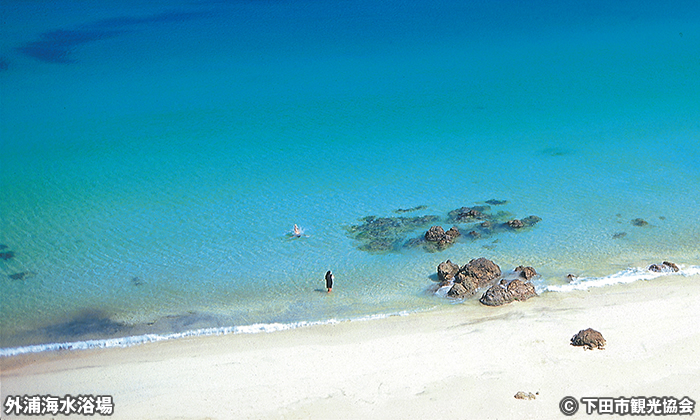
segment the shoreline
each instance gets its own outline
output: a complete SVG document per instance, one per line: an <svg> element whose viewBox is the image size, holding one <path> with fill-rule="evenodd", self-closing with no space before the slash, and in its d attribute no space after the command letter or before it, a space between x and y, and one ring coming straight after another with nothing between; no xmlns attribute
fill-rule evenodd
<svg viewBox="0 0 700 420"><path fill-rule="evenodd" d="M550 418L562 416L557 403L565 396L584 397L659 396L700 399L700 330L695 321L700 318L700 276L676 276L565 293L546 293L534 299L492 309L470 302L439 310L361 322L342 322L263 334L238 334L185 338L130 347L37 353L0 358L3 403L8 395L111 395L114 399L114 418L186 418L422 418L438 415L442 418ZM606 350L585 351L568 343L572 335L587 327L600 331L607 341ZM535 400L518 400L513 397L519 391L538 393Z"/></svg>
<svg viewBox="0 0 700 420"><path fill-rule="evenodd" d="M259 323L242 325L202 327L179 331L147 331L147 327L163 320L139 325L121 324L119 320L109 318L99 313L88 313L88 316L101 316L100 320L110 325L120 325L124 328L130 330L133 334L90 339L79 339L13 346L0 348L0 359L25 354L64 351L81 351L100 348L123 348L158 342L176 340L191 337L203 337L236 334L246 334L267 333L304 328L319 325L331 325L346 322L364 322L396 316L404 316L417 313L446 310L448 301L443 295L440 302L435 302L435 306L369 314L348 318L334 318L315 320L305 320L285 322ZM568 293L577 290L585 290L619 284L626 284L641 281L650 281L667 276L689 276L700 275L700 265L681 265L682 270L676 273L668 271L654 272L642 267L633 267L602 277L577 277L565 284L549 284L541 279L533 281L538 294L556 292ZM73 331L81 321L91 328L93 323L85 318L58 325L58 329L69 325ZM191 322L194 315L190 313L181 316ZM476 295L468 298L476 300L484 291L480 289ZM177 320L179 316L168 316L168 320ZM464 304L464 301L457 300L450 303ZM202 313L199 317L208 317L210 314ZM429 293L431 289L427 287L423 293Z"/></svg>

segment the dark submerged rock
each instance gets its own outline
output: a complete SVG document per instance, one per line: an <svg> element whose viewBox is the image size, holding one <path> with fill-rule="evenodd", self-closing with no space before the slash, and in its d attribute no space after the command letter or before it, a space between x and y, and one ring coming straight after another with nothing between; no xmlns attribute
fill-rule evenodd
<svg viewBox="0 0 700 420"><path fill-rule="evenodd" d="M440 240L445 237L445 232L443 228L440 226L432 226L425 234L424 236L426 240L432 242L436 242Z"/></svg>
<svg viewBox="0 0 700 420"><path fill-rule="evenodd" d="M440 251L453 244L456 239L461 235L458 229L455 227L450 228L446 233L441 226L432 226L426 233L424 236L426 241L431 245L425 248L429 251Z"/></svg>
<svg viewBox="0 0 700 420"><path fill-rule="evenodd" d="M534 215L531 215L521 220L524 226L529 227L531 227L543 220L539 217Z"/></svg>
<svg viewBox="0 0 700 420"><path fill-rule="evenodd" d="M631 224L634 226L640 227L647 226L648 224L648 222L643 219L639 218L638 218L631 220Z"/></svg>
<svg viewBox="0 0 700 420"><path fill-rule="evenodd" d="M619 232L612 235L613 240L614 239L619 239L624 237L628 234L625 232Z"/></svg>
<svg viewBox="0 0 700 420"><path fill-rule="evenodd" d="M474 207L462 207L458 209L450 211L448 214L449 220L460 223L463 222L470 222L475 220L479 220L489 218L483 212L491 209L487 206L476 206Z"/></svg>
<svg viewBox="0 0 700 420"><path fill-rule="evenodd" d="M541 221L542 219L537 216L531 215L527 217L522 219L513 219L507 220L502 226L508 229L518 230L524 228L528 228L532 227Z"/></svg>
<svg viewBox="0 0 700 420"><path fill-rule="evenodd" d="M457 237L461 236L461 234L456 226L452 226L445 234L453 238L457 238Z"/></svg>
<svg viewBox="0 0 700 420"><path fill-rule="evenodd" d="M373 239L368 241L364 244L358 247L358 249L372 253L383 252L394 250L395 246L394 241L388 238L381 238L377 239Z"/></svg>
<svg viewBox="0 0 700 420"><path fill-rule="evenodd" d="M572 337L571 341L571 345L576 346L583 346L585 350L592 350L596 348L603 350L606 342L601 333L595 330L588 328L588 329L579 331L577 334Z"/></svg>
<svg viewBox="0 0 700 420"><path fill-rule="evenodd" d="M375 253L379 253L391 251L399 249L405 240L408 233L414 231L432 223L439 219L439 216L427 215L426 216L410 217L383 217L369 216L362 219L363 223L359 225L353 225L346 228L348 235L362 243L358 248L364 251Z"/></svg>
<svg viewBox="0 0 700 420"><path fill-rule="evenodd" d="M507 222L506 222L508 226L514 229L518 229L524 227L524 223L520 220L519 219L515 219Z"/></svg>
<svg viewBox="0 0 700 420"><path fill-rule="evenodd" d="M9 260L15 257L15 253L12 251L8 251L4 252L0 252L0 259L3 260Z"/></svg>
<svg viewBox="0 0 700 420"><path fill-rule="evenodd" d="M416 238L412 238L405 242L406 243L402 246L405 248L414 248L416 247L425 245L426 241L424 237L425 236L423 236Z"/></svg>

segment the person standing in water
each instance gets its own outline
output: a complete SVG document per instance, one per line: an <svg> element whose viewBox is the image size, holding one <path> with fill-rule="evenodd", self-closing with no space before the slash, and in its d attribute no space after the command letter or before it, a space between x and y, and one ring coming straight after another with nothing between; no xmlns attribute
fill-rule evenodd
<svg viewBox="0 0 700 420"><path fill-rule="evenodd" d="M330 293L332 290L334 276L330 270L326 273L325 277L327 292L328 293Z"/></svg>

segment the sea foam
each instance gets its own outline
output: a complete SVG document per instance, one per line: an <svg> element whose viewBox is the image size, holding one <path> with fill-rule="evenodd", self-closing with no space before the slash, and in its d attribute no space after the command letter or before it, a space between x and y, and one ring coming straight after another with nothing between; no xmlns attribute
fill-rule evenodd
<svg viewBox="0 0 700 420"><path fill-rule="evenodd" d="M408 316L408 310L392 313L371 315L349 319L332 319L321 321L305 321L289 323L259 323L250 325L199 329L167 334L148 334L107 339L91 340L23 346L14 348L0 348L0 357L8 357L31 353L36 353L63 350L84 350L117 347L123 348L141 344L151 343L189 337L201 337L234 334L244 334L267 333L282 331L319 325L333 325L345 322L367 321L381 319L396 316Z"/></svg>
<svg viewBox="0 0 700 420"><path fill-rule="evenodd" d="M651 271L646 268L638 267L629 268L625 270L603 277L579 277L567 284L563 285L540 285L536 288L538 293L547 292L567 292L585 290L595 287L603 287L618 284L623 284L632 283L641 280L650 280L661 277L673 275L691 276L700 274L700 266L680 266L680 271L676 272L669 271L655 272Z"/></svg>

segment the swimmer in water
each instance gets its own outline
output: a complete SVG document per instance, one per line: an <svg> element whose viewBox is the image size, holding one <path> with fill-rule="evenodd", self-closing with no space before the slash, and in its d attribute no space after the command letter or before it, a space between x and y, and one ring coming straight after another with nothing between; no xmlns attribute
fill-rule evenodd
<svg viewBox="0 0 700 420"><path fill-rule="evenodd" d="M301 237L302 235L302 233L300 229L297 225L298 224L294 224L293 231L293 235L297 237Z"/></svg>

